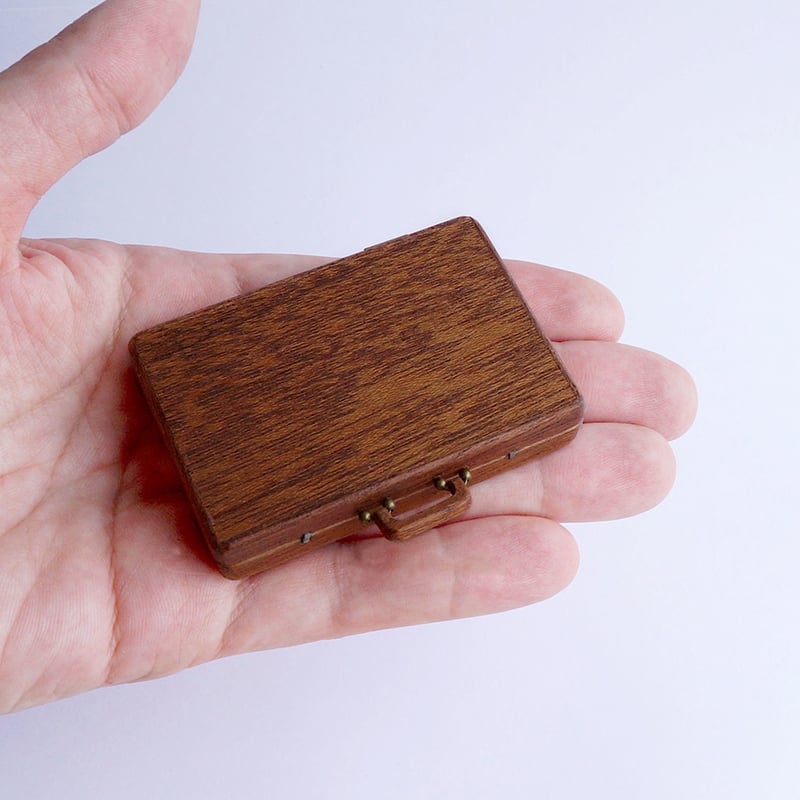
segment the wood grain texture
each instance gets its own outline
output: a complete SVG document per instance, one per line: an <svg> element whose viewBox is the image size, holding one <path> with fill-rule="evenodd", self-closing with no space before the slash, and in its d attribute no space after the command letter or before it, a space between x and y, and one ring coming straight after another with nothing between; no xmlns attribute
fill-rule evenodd
<svg viewBox="0 0 800 800"><path fill-rule="evenodd" d="M395 240L140 333L131 341L131 353L144 393L181 472L201 529L223 573L233 578L248 575L369 527L358 515L376 511L387 496L397 502L396 514L411 513L420 502L430 502L434 477L453 478L466 466L477 481L566 443L574 436L583 414L582 399L529 312L480 226L470 218L459 218Z"/></svg>

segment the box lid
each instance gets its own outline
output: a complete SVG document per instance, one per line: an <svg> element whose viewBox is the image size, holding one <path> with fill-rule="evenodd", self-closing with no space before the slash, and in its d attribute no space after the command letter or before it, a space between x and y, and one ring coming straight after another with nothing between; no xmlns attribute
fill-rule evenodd
<svg viewBox="0 0 800 800"><path fill-rule="evenodd" d="M279 546L294 519L308 523L320 509L342 508L350 515L358 503L464 454L474 453L487 442L511 441L521 429L545 428L557 418L576 426L581 416L581 400L478 223L465 216L398 239L137 334L130 347L146 394L179 465L201 523L217 556L248 538L258 537L262 547Z"/></svg>

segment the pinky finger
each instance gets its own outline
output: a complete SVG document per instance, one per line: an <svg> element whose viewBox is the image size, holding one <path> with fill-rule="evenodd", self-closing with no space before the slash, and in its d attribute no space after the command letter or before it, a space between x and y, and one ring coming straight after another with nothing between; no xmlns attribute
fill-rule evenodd
<svg viewBox="0 0 800 800"><path fill-rule="evenodd" d="M232 628L225 632L223 654L353 634L365 631L480 615L507 610L544 600L564 589L576 574L579 558L575 540L563 526L549 519L525 516L505 516L466 520L427 533L401 544L375 539L344 543L321 551L252 580ZM304 614L287 627L273 616L273 623L283 631L284 638L263 622L275 609L276 590L292 588L293 608L304 608Z"/></svg>

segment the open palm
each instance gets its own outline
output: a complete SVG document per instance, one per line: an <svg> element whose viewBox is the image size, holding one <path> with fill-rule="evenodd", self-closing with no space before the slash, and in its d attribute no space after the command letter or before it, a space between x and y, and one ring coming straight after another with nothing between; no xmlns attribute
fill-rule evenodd
<svg viewBox="0 0 800 800"><path fill-rule="evenodd" d="M587 400L587 421L572 446L473 488L473 506L466 517L400 546L378 539L332 545L265 574L235 583L220 577L203 549L178 479L134 380L127 349L129 338L141 329L323 262L310 257L205 255L92 241L19 239L33 204L64 172L144 119L177 77L190 50L198 0L109 0L66 32L0 76L0 688L0 711L58 698L101 685L162 675L222 655L389 626L491 612L549 597L569 582L578 564L574 540L556 520L601 519L636 513L658 502L672 483L673 461L666 439L682 433L694 414L694 389L687 373L659 356L615 343L623 325L619 304L602 286L574 274L530 264L510 263L511 272Z"/></svg>

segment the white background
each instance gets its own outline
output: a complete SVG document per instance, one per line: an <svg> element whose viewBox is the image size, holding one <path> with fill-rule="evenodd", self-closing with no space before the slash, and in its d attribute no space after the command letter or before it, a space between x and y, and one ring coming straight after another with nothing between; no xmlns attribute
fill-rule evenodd
<svg viewBox="0 0 800 800"><path fill-rule="evenodd" d="M503 254L575 269L607 283L622 298L629 319L624 341L658 350L687 366L697 378L701 404L696 427L677 444L679 479L668 500L647 515L621 522L573 526L582 548L582 568L570 589L544 604L497 616L382 633L229 659L156 682L108 689L0 719L0 797L7 798L649 798L800 798L800 677L798 303L800 252L800 3L786 2L587 0L580 2L206 0L193 59L177 88L143 128L70 174L39 206L27 230L30 235L78 235L219 251L287 251L341 255L461 213L476 215ZM7 65L93 4L89 2L0 2L0 62Z"/></svg>

